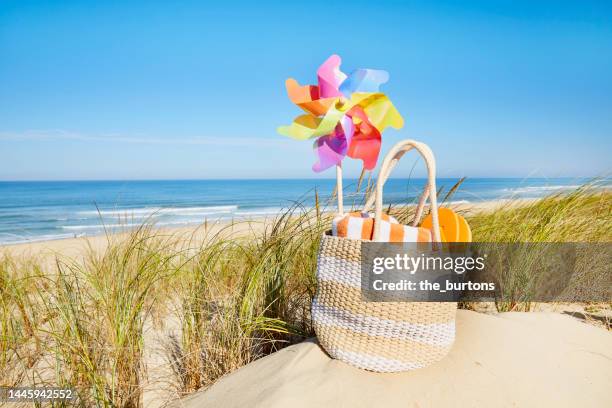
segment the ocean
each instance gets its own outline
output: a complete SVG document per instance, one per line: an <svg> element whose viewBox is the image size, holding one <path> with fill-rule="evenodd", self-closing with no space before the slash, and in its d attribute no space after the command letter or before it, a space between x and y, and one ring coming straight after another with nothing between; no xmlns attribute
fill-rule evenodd
<svg viewBox="0 0 612 408"><path fill-rule="evenodd" d="M0 244L19 243L99 234L106 230L118 230L152 221L157 226L177 227L222 219L241 219L273 215L298 202L307 207L315 206L315 188L322 203L328 202L335 185L334 179L280 179L276 180L173 180L151 181L82 181L0 182ZM566 178L546 179L473 178L466 180L449 200L455 202L474 202L514 197L527 198L539 197L552 193L576 188L587 180ZM425 179L390 179L385 186L384 204L413 203L424 186ZM356 192L357 180L344 179L345 206L358 205L364 201L364 194ZM437 179L438 187L444 187L441 199L458 179Z"/></svg>

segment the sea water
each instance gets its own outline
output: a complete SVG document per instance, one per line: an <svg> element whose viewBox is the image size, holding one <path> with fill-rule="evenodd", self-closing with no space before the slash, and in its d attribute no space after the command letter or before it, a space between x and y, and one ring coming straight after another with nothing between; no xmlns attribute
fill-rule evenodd
<svg viewBox="0 0 612 408"><path fill-rule="evenodd" d="M177 180L143 181L88 181L0 182L0 244L27 242L99 234L107 230L123 229L149 222L157 226L175 227L202 223L208 221L272 216L282 210L298 204L306 208L314 207L316 191L323 206L328 205L335 186L334 179L270 179L264 180ZM588 180L567 178L547 179L472 178L465 181L449 200L466 203L508 198L533 198L552 193L574 189ZM385 186L384 195L385 204L413 203L422 190L425 179L390 179ZM345 179L344 184L345 205L359 207L364 201L364 186L357 192L357 180ZM458 179L438 179L438 188L443 187L440 201Z"/></svg>

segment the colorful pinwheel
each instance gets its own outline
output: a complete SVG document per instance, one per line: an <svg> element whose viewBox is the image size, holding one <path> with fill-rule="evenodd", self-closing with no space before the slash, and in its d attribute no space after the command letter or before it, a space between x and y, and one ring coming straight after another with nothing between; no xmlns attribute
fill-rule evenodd
<svg viewBox="0 0 612 408"><path fill-rule="evenodd" d="M376 165L381 146L381 134L389 126L399 129L403 126L403 119L386 95L379 91L380 85L386 83L389 77L386 71L367 69L357 69L347 76L340 70L341 58L337 55L332 55L317 70L318 85L310 85L300 86L296 80L290 78L285 82L289 99L307 113L297 117L291 125L277 128L280 134L299 140L317 138L314 145L318 160L313 166L314 172L320 172L334 166L340 166L345 156L362 160L365 169L372 170Z"/></svg>

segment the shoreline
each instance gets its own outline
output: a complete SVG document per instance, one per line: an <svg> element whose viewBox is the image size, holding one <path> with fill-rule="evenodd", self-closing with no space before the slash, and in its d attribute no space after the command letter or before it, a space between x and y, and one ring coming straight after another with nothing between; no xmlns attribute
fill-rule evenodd
<svg viewBox="0 0 612 408"><path fill-rule="evenodd" d="M85 248L90 247L96 250L102 250L106 248L110 239L127 235L139 227L130 227L122 230L115 229L106 234L87 235L76 237L64 238L17 243L0 244L0 254L8 254L12 256L36 255L46 257L53 255L59 255L73 257L80 255ZM232 227L232 233L237 233L237 237L242 233L253 233L256 229L260 230L269 222L281 213L276 214L237 220L226 219L208 220L199 224L195 224L178 227L155 227L155 223L150 226L161 237L173 238L182 243L190 242L196 244L201 243L206 235L215 233L227 227ZM450 207L457 211L470 215L492 211L499 207L508 205L517 206L526 205L540 199L502 199L470 203L451 203Z"/></svg>
<svg viewBox="0 0 612 408"><path fill-rule="evenodd" d="M288 208L266 204L295 203L290 197L305 197L300 187L292 183L270 191L272 196L263 200L250 190L242 195L233 190L220 192L213 189L213 197L204 196L197 190L186 198L182 196L165 196L164 201L150 192L150 186L143 190L146 194L140 199L132 198L123 200L122 208L118 208L109 194L102 194L100 208L94 211L90 203L81 199L67 207L59 204L71 198L61 189L50 196L52 204L33 207L27 197L37 193L33 190L7 192L7 210L3 215L3 223L0 227L0 250L9 247L100 236L105 234L104 225L114 234L132 228L138 228L142 223L153 221L157 229L172 230L193 229L205 221L227 223L234 221L240 222L258 219L270 219ZM493 203L505 203L532 202L561 192L575 190L580 186L556 179L531 183L522 182L498 183L493 177L490 182L474 184L467 193L453 195L445 205L453 208L470 209L490 208ZM416 204L416 198L398 202L397 194L406 195L406 187L391 186L387 194L396 194L394 208ZM320 202L322 211L334 210L333 195ZM347 199L345 209L364 204L360 199ZM114 186L111 192L116 195L122 192L122 186ZM604 185L593 185L593 190L610 190ZM82 192L88 196L98 194L91 188ZM359 193L347 191L346 198ZM308 208L314 207L315 203L308 201ZM21 204L13 207L13 201Z"/></svg>

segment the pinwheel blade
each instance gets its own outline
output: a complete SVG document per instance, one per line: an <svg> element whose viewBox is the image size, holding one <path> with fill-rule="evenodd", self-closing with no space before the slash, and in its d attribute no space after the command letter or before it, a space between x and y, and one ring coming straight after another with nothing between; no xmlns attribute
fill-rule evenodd
<svg viewBox="0 0 612 408"><path fill-rule="evenodd" d="M363 161L363 167L367 170L373 170L376 166L377 161L380 153L382 142L380 133L377 132L373 135L365 135L360 133L356 133L353 138L353 140L348 151L348 156L355 159L359 159Z"/></svg>
<svg viewBox="0 0 612 408"><path fill-rule="evenodd" d="M343 96L339 89L340 85L347 77L340 69L341 59L339 56L334 54L327 59L318 69L317 73L319 88L319 94L320 98L327 98L341 96Z"/></svg>
<svg viewBox="0 0 612 408"><path fill-rule="evenodd" d="M313 171L318 173L336 165L340 164L346 155L347 147L346 139L342 136L338 134L331 134L329 135L323 136L317 139L314 144L315 151L318 157L318 161L312 166Z"/></svg>
<svg viewBox="0 0 612 408"><path fill-rule="evenodd" d="M297 140L305 140L326 135L332 133L337 125L340 119L344 116L344 112L333 107L331 107L323 118L316 117L311 115L302 115L296 118L290 126L281 126L276 130L282 135L287 136Z"/></svg>
<svg viewBox="0 0 612 408"><path fill-rule="evenodd" d="M375 168L380 152L382 141L380 132L372 125L363 109L359 106L354 106L347 114L355 124L354 133L347 153L349 157L362 160L365 169L370 170Z"/></svg>
<svg viewBox="0 0 612 408"><path fill-rule="evenodd" d="M325 114L333 104L337 101L338 97L326 98L319 98L319 86L311 85L300 86L298 82L292 78L286 79L286 87L289 99L306 112L316 116L321 116Z"/></svg>
<svg viewBox="0 0 612 408"><path fill-rule="evenodd" d="M403 127L404 121L402 117L386 95L382 93L355 93L351 95L350 105L355 106L360 106L364 111L371 124L381 133L388 127L399 129Z"/></svg>
<svg viewBox="0 0 612 408"><path fill-rule="evenodd" d="M389 75L386 71L369 69L357 69L350 74L342 83L339 88L339 89L345 97L350 98L351 94L358 92L363 92L376 93L380 92L380 86L389 80Z"/></svg>

